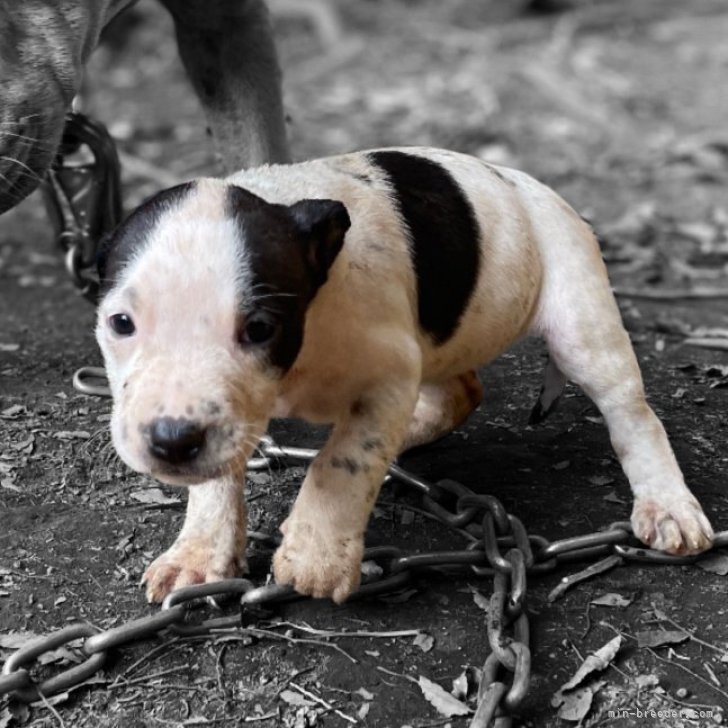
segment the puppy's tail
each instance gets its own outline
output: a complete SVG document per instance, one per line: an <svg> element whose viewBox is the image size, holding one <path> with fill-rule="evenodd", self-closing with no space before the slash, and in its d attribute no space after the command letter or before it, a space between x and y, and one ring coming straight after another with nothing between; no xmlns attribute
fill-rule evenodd
<svg viewBox="0 0 728 728"><path fill-rule="evenodd" d="M537 402L532 411L529 418L528 425L534 425L543 421L549 414L555 410L565 386L567 380L563 373L559 370L553 359L549 358L548 362L545 369L544 381Z"/></svg>

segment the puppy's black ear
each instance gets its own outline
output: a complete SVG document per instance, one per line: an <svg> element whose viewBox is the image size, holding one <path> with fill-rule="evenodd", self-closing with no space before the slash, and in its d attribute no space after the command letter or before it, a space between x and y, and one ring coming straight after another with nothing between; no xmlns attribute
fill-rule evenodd
<svg viewBox="0 0 728 728"><path fill-rule="evenodd" d="M290 206L289 210L299 233L307 245L307 259L317 277L317 285L321 285L326 281L329 269L343 246L345 234L351 223L347 210L341 202L325 199L307 199Z"/></svg>

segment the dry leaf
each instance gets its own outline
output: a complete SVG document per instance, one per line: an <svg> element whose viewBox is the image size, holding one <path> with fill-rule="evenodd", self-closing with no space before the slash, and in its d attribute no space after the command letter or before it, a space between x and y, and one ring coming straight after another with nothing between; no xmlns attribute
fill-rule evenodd
<svg viewBox="0 0 728 728"><path fill-rule="evenodd" d="M723 576L728 575L728 555L724 552L713 552L701 558L697 563L700 568L711 573Z"/></svg>
<svg viewBox="0 0 728 728"><path fill-rule="evenodd" d="M645 674L636 676L635 681L637 685L640 690L647 688L653 688L659 685L659 679L657 675L651 674Z"/></svg>
<svg viewBox="0 0 728 728"><path fill-rule="evenodd" d="M561 719L574 722L580 722L589 713L593 700L594 696L605 683L601 681L591 685L582 687L565 695L560 695L560 703L558 714Z"/></svg>
<svg viewBox="0 0 728 728"><path fill-rule="evenodd" d="M69 431L64 430L53 433L52 437L56 439L66 440L79 439L85 440L90 439L91 436L89 432L81 430Z"/></svg>
<svg viewBox="0 0 728 728"><path fill-rule="evenodd" d="M594 653L588 656L571 679L561 687L560 691L565 691L576 687L589 675L593 672L605 669L613 660L621 647L622 637L618 635L611 640Z"/></svg>
<svg viewBox="0 0 728 728"><path fill-rule="evenodd" d="M173 504L177 504L181 502L178 498L167 496L160 488L150 488L130 493L132 499L142 503L162 505Z"/></svg>
<svg viewBox="0 0 728 728"><path fill-rule="evenodd" d="M624 597L617 593L606 593L590 601L590 604L599 606L618 607L626 607L633 601Z"/></svg>
<svg viewBox="0 0 728 728"><path fill-rule="evenodd" d="M15 419L19 418L22 414L27 414L27 409L25 406L16 404L9 407L5 409L0 412L0 417L7 419Z"/></svg>
<svg viewBox="0 0 728 728"><path fill-rule="evenodd" d="M0 648L7 649L19 649L35 638L39 637L39 635L33 632L9 632L4 634L0 635Z"/></svg>
<svg viewBox="0 0 728 728"><path fill-rule="evenodd" d="M471 712L469 707L446 691L439 685L431 681L424 676L420 676L418 681L422 692L426 700L431 703L438 713L444 717L451 717L469 714Z"/></svg>
<svg viewBox="0 0 728 728"><path fill-rule="evenodd" d="M609 476L599 475L595 476L588 477L588 482L596 486L604 486L610 484L614 482L614 478Z"/></svg>
<svg viewBox="0 0 728 728"><path fill-rule="evenodd" d="M453 684L452 695L458 699L463 700L467 698L468 691L469 687L467 671L463 671L458 677L453 680Z"/></svg>
<svg viewBox="0 0 728 728"><path fill-rule="evenodd" d="M434 644L434 637L426 633L421 632L414 638L413 645L418 647L424 652L429 652L433 648Z"/></svg>
<svg viewBox="0 0 728 728"><path fill-rule="evenodd" d="M283 701L290 705L308 707L313 707L315 703L309 700L299 693L291 690L283 690L279 696Z"/></svg>
<svg viewBox="0 0 728 728"><path fill-rule="evenodd" d="M611 491L611 492L603 497L603 501L604 500L611 503L623 504L627 504L628 502L622 498L617 495L615 491Z"/></svg>
<svg viewBox="0 0 728 728"><path fill-rule="evenodd" d="M652 648L681 643L689 639L689 635L686 632L677 630L649 630L637 632L638 647L650 647Z"/></svg>

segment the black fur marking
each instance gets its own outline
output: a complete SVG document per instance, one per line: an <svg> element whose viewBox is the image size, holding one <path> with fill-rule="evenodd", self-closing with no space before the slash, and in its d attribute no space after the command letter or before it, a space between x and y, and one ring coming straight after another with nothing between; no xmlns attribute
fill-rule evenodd
<svg viewBox="0 0 728 728"><path fill-rule="evenodd" d="M194 182L188 182L165 190L153 196L137 208L114 230L102 239L97 255L97 261L100 283L99 296L103 297L117 283L123 269L139 249L147 244L150 232L154 229L162 215L180 203L193 190Z"/></svg>
<svg viewBox="0 0 728 728"><path fill-rule="evenodd" d="M356 417L361 417L366 413L368 408L366 403L362 398L357 399L351 404L350 411L351 416Z"/></svg>
<svg viewBox="0 0 728 728"><path fill-rule="evenodd" d="M304 200L289 207L267 202L242 188L231 186L227 194L227 211L237 222L245 252L244 260L252 276L250 290L243 291L240 326L244 326L247 319L257 314L264 315L278 324L274 337L260 347L270 365L284 373L293 365L302 345L306 310L319 289L327 280L328 272L343 244L345 233L350 224L347 212L341 203L328 200Z"/></svg>
<svg viewBox="0 0 728 728"><path fill-rule="evenodd" d="M379 151L368 154L371 162L382 168L389 178L395 202L410 233L412 259L417 279L419 320L421 328L429 333L436 344L443 344L454 334L476 286L480 263L480 234L474 211L464 192L445 168L429 159L397 151Z"/></svg>
<svg viewBox="0 0 728 728"><path fill-rule="evenodd" d="M363 451L369 452L376 449L382 449L384 445L383 441L380 438L374 437L365 440L362 444Z"/></svg>
<svg viewBox="0 0 728 728"><path fill-rule="evenodd" d="M361 471L367 472L370 469L368 465L360 463L349 457L340 458L335 456L331 458L330 464L333 468L340 469L345 469L350 475L355 476Z"/></svg>
<svg viewBox="0 0 728 728"><path fill-rule="evenodd" d="M211 400L205 403L205 410L208 415L216 415L221 412L221 408L220 404Z"/></svg>
<svg viewBox="0 0 728 728"><path fill-rule="evenodd" d="M528 422L529 425L537 425L544 421L551 413L555 411L560 400L560 395L554 399L554 400L548 408L544 408L541 401L541 398L544 392L545 387L542 387L540 391L538 399L530 414Z"/></svg>

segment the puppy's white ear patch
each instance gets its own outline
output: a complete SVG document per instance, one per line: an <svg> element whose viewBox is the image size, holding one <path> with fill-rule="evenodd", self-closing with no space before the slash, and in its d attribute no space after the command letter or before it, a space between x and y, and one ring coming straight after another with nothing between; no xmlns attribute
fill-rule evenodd
<svg viewBox="0 0 728 728"><path fill-rule="evenodd" d="M327 199L307 199L296 203L289 207L296 229L308 246L307 259L318 279L318 286L325 281L329 270L344 244L345 235L351 224L347 209L341 202Z"/></svg>

